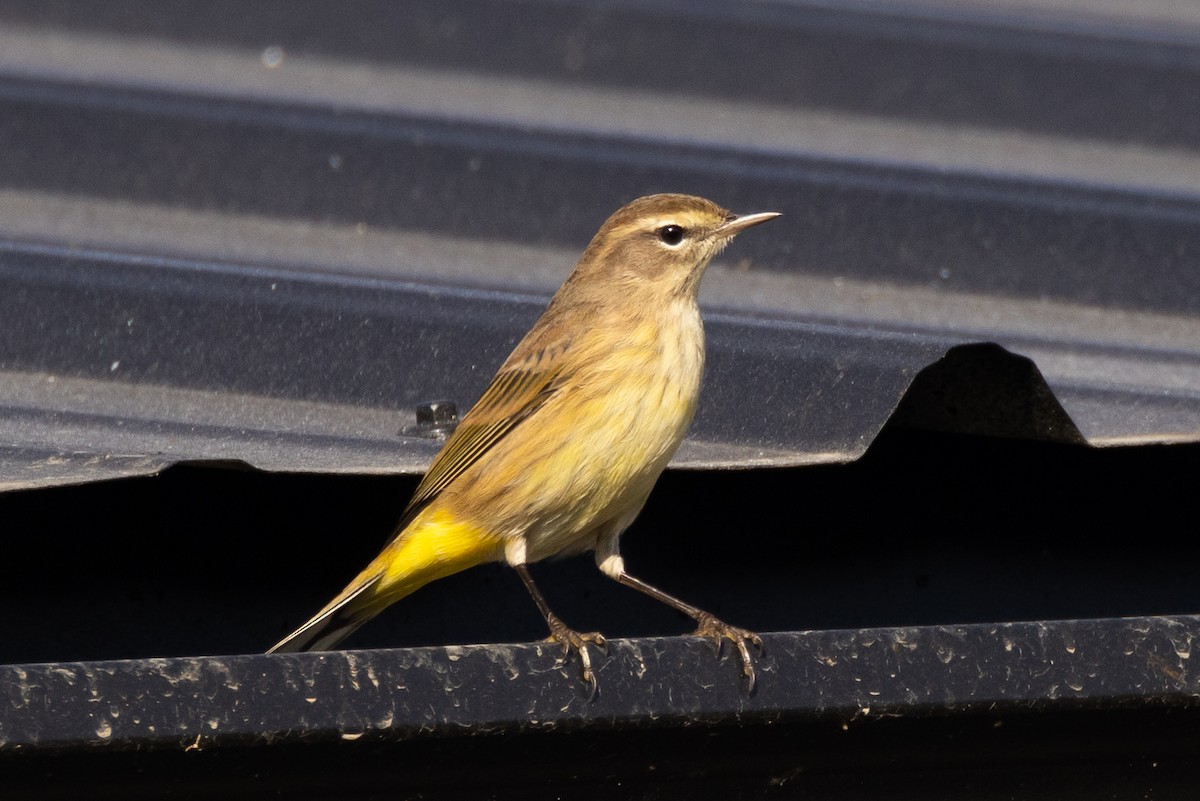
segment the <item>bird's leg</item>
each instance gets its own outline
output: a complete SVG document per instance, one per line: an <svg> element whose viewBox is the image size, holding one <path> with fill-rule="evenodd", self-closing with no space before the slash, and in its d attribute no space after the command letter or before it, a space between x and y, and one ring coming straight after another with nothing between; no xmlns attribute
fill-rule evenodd
<svg viewBox="0 0 1200 801"><path fill-rule="evenodd" d="M742 673L746 680L748 693L753 693L756 678L753 662L746 642L753 645L761 657L764 650L763 641L757 633L725 623L713 615L667 593L625 572L623 559L612 550L598 553L598 565L605 574L622 584L645 594L693 618L698 624L693 634L713 640L720 657L725 640L730 641L736 646L742 666Z"/></svg>
<svg viewBox="0 0 1200 801"><path fill-rule="evenodd" d="M730 641L736 646L742 666L742 672L747 682L747 692L752 694L755 684L755 672L753 663L746 642L752 643L760 655L763 653L763 641L757 633L725 623L711 614L664 592L623 571L617 579L620 583L639 591L693 618L698 624L692 635L710 638L714 642L719 657L725 641Z"/></svg>
<svg viewBox="0 0 1200 801"><path fill-rule="evenodd" d="M607 643L603 635L598 632L580 633L570 628L557 616L552 612L544 598L534 583L525 564L518 564L514 567L544 618L550 630L550 639L559 643L563 646L564 659L573 650L578 654L581 667L580 679L589 686L589 699L595 695L598 685L592 667L587 645L589 642L606 651Z"/></svg>

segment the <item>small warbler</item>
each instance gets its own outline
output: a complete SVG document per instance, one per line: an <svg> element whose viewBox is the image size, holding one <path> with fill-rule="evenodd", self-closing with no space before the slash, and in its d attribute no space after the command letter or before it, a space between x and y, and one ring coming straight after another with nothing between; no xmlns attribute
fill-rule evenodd
<svg viewBox="0 0 1200 801"><path fill-rule="evenodd" d="M270 649L273 653L329 649L389 605L430 582L481 563L503 560L516 570L549 626L551 638L579 657L582 681L597 688L587 645L606 646L601 634L575 632L553 614L528 572L527 562L592 550L602 573L696 619L696 634L735 644L751 692L755 670L746 644L763 645L757 634L728 624L628 574L619 551L619 538L642 508L654 484L680 444L696 408L705 357L703 328L697 304L698 284L707 265L740 231L779 216L772 212L736 216L704 198L675 194L640 197L617 211L602 226L542 316L514 350L433 461L382 552L341 593L301 627Z"/></svg>

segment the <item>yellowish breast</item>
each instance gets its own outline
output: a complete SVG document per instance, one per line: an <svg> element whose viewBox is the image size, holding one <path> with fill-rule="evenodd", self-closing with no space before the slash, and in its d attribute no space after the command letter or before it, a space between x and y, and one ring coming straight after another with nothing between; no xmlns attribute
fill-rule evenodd
<svg viewBox="0 0 1200 801"><path fill-rule="evenodd" d="M501 540L524 536L530 560L588 547L589 530L640 505L680 443L695 411L704 362L703 328L694 302L679 301L654 319L618 320L593 332L608 340L591 349L580 364L572 366L567 383L534 414L501 440L433 504L446 510L455 520Z"/></svg>
<svg viewBox="0 0 1200 801"><path fill-rule="evenodd" d="M535 559L570 548L573 538L641 503L681 442L694 413L703 371L704 352L702 323L694 304L681 302L657 322L644 321L626 330L620 343L588 371L586 382L573 393L563 393L540 423L549 446L520 469L528 483L511 487L508 500L520 504L503 516L529 540L530 557Z"/></svg>

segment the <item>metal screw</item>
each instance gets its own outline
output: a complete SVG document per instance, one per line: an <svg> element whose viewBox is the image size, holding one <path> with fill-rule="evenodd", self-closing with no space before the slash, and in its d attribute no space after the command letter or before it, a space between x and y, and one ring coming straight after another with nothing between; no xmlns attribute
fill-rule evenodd
<svg viewBox="0 0 1200 801"><path fill-rule="evenodd" d="M416 426L401 433L406 435L441 438L447 437L457 425L458 421L457 404L452 400L435 400L417 404L415 408L416 420Z"/></svg>

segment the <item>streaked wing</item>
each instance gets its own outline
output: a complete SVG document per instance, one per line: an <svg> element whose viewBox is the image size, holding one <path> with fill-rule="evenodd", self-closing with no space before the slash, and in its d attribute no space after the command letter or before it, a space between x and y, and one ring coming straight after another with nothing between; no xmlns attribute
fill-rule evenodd
<svg viewBox="0 0 1200 801"><path fill-rule="evenodd" d="M434 460L409 503L391 539L395 538L423 508L506 435L540 408L559 388L563 365L562 354L565 348L558 346L541 351L515 364L505 366L494 378L478 402L470 410Z"/></svg>

